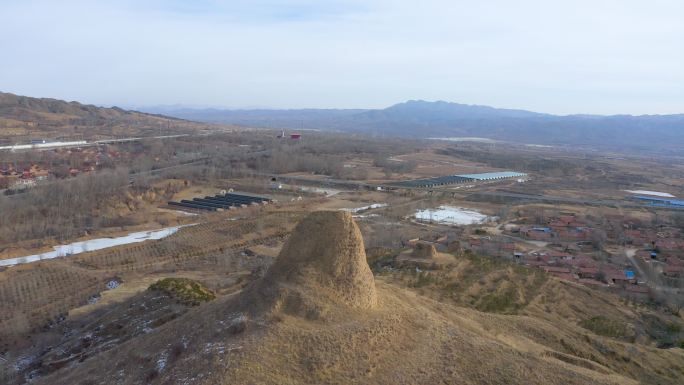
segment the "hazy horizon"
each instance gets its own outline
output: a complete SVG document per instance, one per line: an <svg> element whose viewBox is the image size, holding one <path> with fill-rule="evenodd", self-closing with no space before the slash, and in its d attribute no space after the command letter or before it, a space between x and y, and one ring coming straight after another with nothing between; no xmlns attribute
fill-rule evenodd
<svg viewBox="0 0 684 385"><path fill-rule="evenodd" d="M233 109L382 108L407 100L437 100L557 114L667 114L684 113L684 52L681 48L684 26L679 20L684 4L676 1L603 1L598 4L585 0L564 4L527 0L513 4L500 0L477 4L461 1L428 0L420 3L387 0L363 1L260 0L244 4L239 2L204 0L192 2L152 0L86 1L7 0L3 5L4 22L0 26L0 33L8 38L2 43L6 59L0 65L0 90L22 95L54 98L91 104L137 108L176 105Z"/></svg>

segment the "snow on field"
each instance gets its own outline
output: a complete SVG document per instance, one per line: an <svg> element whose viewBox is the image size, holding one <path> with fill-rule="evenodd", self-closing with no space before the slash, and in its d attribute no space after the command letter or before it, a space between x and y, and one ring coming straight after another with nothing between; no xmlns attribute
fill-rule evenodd
<svg viewBox="0 0 684 385"><path fill-rule="evenodd" d="M344 191L340 190L328 188L312 187L305 186L301 186L299 189L302 191L311 192L321 194L325 194L327 198L338 194Z"/></svg>
<svg viewBox="0 0 684 385"><path fill-rule="evenodd" d="M363 219L379 217L379 215L377 214L355 214L357 215L352 215L353 218L359 219Z"/></svg>
<svg viewBox="0 0 684 385"><path fill-rule="evenodd" d="M675 196L669 193L660 192L645 190L623 190L625 191L633 194L637 194L654 196L663 197L674 198Z"/></svg>
<svg viewBox="0 0 684 385"><path fill-rule="evenodd" d="M141 242L148 240L157 240L173 234L179 230L182 226L175 226L153 231L144 231L131 233L125 236L113 238L102 238L76 242L70 244L55 246L53 251L44 253L8 259L0 260L0 266L12 266L18 264L29 263L47 259L50 259L72 255L90 251L98 250L110 247Z"/></svg>
<svg viewBox="0 0 684 385"><path fill-rule="evenodd" d="M199 214L197 213L189 212L178 210L171 210L177 213L178 215L185 216L198 216Z"/></svg>
<svg viewBox="0 0 684 385"><path fill-rule="evenodd" d="M352 213L359 213L370 209L374 209L386 207L389 205L385 203L376 203L378 204L373 204L356 208L343 208L339 210L346 211Z"/></svg>
<svg viewBox="0 0 684 385"><path fill-rule="evenodd" d="M473 210L450 206L443 205L436 209L432 209L420 210L415 213L415 218L420 221L433 222L447 224L466 225L484 223L495 218L483 214Z"/></svg>

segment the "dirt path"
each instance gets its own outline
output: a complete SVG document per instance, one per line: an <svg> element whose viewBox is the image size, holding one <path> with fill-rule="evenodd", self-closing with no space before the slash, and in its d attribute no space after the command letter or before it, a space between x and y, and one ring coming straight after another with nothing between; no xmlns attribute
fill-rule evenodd
<svg viewBox="0 0 684 385"><path fill-rule="evenodd" d="M671 287L662 285L648 280L649 275L637 262L635 258L635 254L638 249L632 248L625 248L624 251L626 256L629 260L632 265L636 268L639 274L644 280L647 285L653 289L663 292L677 294L681 294L681 289Z"/></svg>
<svg viewBox="0 0 684 385"><path fill-rule="evenodd" d="M624 252L626 256L629 260L632 265L636 268L640 276L644 278L644 279L648 277L644 270L641 267L636 261L634 257L637 250L638 249L632 248L626 248L625 247Z"/></svg>

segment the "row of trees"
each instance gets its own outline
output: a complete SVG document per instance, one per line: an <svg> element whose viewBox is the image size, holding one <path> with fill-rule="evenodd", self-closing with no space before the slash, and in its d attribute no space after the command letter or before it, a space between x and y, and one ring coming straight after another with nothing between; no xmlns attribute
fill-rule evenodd
<svg viewBox="0 0 684 385"><path fill-rule="evenodd" d="M100 227L104 221L112 220L108 216L107 206L121 201L128 185L128 169L115 169L80 176L69 180L55 181L38 186L25 193L11 196L0 196L0 245L6 245L13 242L50 237L65 239L81 235L87 230Z"/></svg>

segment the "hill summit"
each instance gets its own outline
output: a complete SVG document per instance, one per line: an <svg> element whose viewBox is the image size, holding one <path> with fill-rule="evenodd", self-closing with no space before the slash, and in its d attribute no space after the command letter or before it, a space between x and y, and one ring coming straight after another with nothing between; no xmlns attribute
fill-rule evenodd
<svg viewBox="0 0 684 385"><path fill-rule="evenodd" d="M607 294L550 279L540 282L539 293L520 314L498 314L482 312L431 298L428 284L415 289L426 289L423 294L391 283L381 274L374 279L366 262L361 234L349 213L325 211L311 213L298 224L276 260L261 278L254 280L242 291L201 305L172 320L94 356L72 361L67 366L37 380L36 384L307 384L466 384L635 385L639 383L677 384L682 372L682 354L678 349L667 350L591 333L573 321L573 317L587 318L583 311L618 317L634 317L631 310ZM452 270L447 273L465 282L458 267L472 263L467 257L454 257ZM450 290L467 291L473 295L489 280L484 277L471 287L451 286ZM403 276L407 278L414 274L410 268ZM513 281L504 284L516 291ZM436 296L448 293L432 292Z"/></svg>
<svg viewBox="0 0 684 385"><path fill-rule="evenodd" d="M310 214L298 224L274 263L268 270L262 280L255 282L255 286L242 297L251 303L268 303L291 313L302 314L309 318L320 318L330 304L341 304L358 309L368 309L377 306L377 296L373 275L367 263L362 235L350 213L339 211L318 211ZM260 301L255 296L260 297L264 300Z"/></svg>

